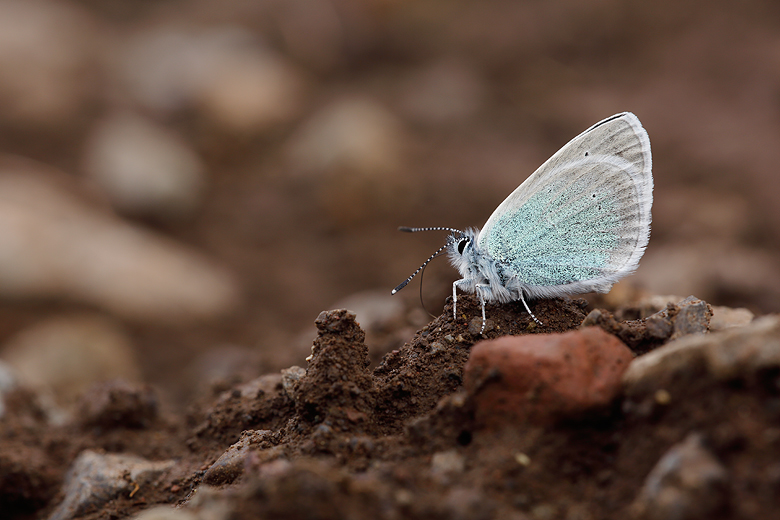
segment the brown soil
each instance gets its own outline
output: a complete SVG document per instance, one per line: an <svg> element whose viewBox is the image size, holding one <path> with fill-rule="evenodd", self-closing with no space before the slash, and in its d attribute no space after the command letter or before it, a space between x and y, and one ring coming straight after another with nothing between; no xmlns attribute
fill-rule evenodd
<svg viewBox="0 0 780 520"><path fill-rule="evenodd" d="M454 322L446 312L417 333L410 342L387 356L371 371L363 333L345 311L322 313L317 321L319 332L306 373L267 376L209 397L185 414L157 411L148 389L118 384L102 386L86 395L81 406L94 411L78 424L61 427L47 426L30 395L17 391L8 402L7 420L0 424L0 507L6 519L43 517L62 498L58 493L65 471L83 448L132 453L154 460L177 459L176 467L164 477L81 517L85 519L124 518L155 504L178 504L188 500L205 478L222 489L236 509L233 519L278 518L631 518L630 507L651 468L671 446L697 431L730 474L729 507L721 518L770 518L778 508L780 436L766 433L780 431L780 393L776 371L721 385L703 377L658 382L672 398L661 405L651 397L637 403L623 398L606 409L547 427L516 425L488 431L475 428L470 401L461 390L462 371L472 344L478 339L464 319ZM537 301L532 310L548 324L539 328L518 305L490 306L488 336L570 330L584 319L584 300ZM243 469L216 477L205 470L246 431L267 430ZM442 452L462 462L462 468L449 471L431 461ZM464 316L475 316L479 308L470 296L462 298Z"/></svg>

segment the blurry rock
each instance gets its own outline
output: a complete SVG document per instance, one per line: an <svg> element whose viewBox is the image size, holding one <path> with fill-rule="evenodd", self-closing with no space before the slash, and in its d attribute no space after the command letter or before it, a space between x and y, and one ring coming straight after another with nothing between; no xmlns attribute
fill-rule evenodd
<svg viewBox="0 0 780 520"><path fill-rule="evenodd" d="M449 450L446 451L434 453L431 460L431 472L436 475L442 476L462 474L466 466L464 456L460 454L457 450Z"/></svg>
<svg viewBox="0 0 780 520"><path fill-rule="evenodd" d="M758 305L768 308L776 308L776 303L780 297L780 272L777 268L777 260L771 252L761 249L735 245L727 247L720 240L700 239L664 245L660 244L648 249L634 278L637 283L653 288L656 292L673 294L678 293L695 294L706 300L711 301L723 294L737 295Z"/></svg>
<svg viewBox="0 0 780 520"><path fill-rule="evenodd" d="M319 174L335 170L344 169L354 173L371 177L396 170L402 147L402 132L400 123L395 116L377 102L366 98L354 97L332 103L319 111L293 136L287 150L293 170L310 174Z"/></svg>
<svg viewBox="0 0 780 520"><path fill-rule="evenodd" d="M134 520L198 520L203 517L197 516L191 512L183 509L177 509L173 506L157 506L146 510L131 518Z"/></svg>
<svg viewBox="0 0 780 520"><path fill-rule="evenodd" d="M95 315L79 315L49 319L22 331L5 344L1 353L4 360L14 368L21 383L25 386L41 391L60 405L72 404L78 396L94 383L114 378L122 378L133 381L140 380L140 369L134 353L131 341L125 332L112 321Z"/></svg>
<svg viewBox="0 0 780 520"><path fill-rule="evenodd" d="M130 95L145 107L163 113L196 107L203 110L216 124L231 132L252 132L265 130L273 125L289 120L300 110L305 82L299 72L282 58L258 43L250 33L231 26L202 30L167 26L138 34L127 48L123 63L123 73Z"/></svg>
<svg viewBox="0 0 780 520"><path fill-rule="evenodd" d="M132 319L166 323L184 322L213 318L231 310L238 301L238 290L232 276L189 249L122 221L110 214L91 207L72 192L78 191L55 183L45 169L37 164L0 158L0 297L21 299L50 298L84 302Z"/></svg>
<svg viewBox="0 0 780 520"><path fill-rule="evenodd" d="M66 520L83 515L88 509L98 507L122 494L129 494L139 490L153 479L174 465L174 461L163 461L155 462L131 455L117 454L101 454L87 449L79 455L68 472L63 488L64 499L50 515L48 520Z"/></svg>
<svg viewBox="0 0 780 520"><path fill-rule="evenodd" d="M633 507L636 515L645 520L690 520L715 517L723 513L728 504L727 486L728 476L726 469L703 447L700 435L690 434L683 442L672 447L659 461L648 476L638 498Z"/></svg>
<svg viewBox="0 0 780 520"><path fill-rule="evenodd" d="M0 419L2 418L5 412L5 395L15 388L17 385L17 381L12 367L1 359L0 361Z"/></svg>
<svg viewBox="0 0 780 520"><path fill-rule="evenodd" d="M476 408L476 419L479 424L492 427L521 422L544 424L565 416L577 415L589 409L606 406L617 396L621 389L621 377L633 357L631 351L615 337L597 328L585 328L563 334L544 334L524 336L506 336L477 343L472 347L469 359L464 369L464 386L473 397Z"/></svg>
<svg viewBox="0 0 780 520"><path fill-rule="evenodd" d="M157 418L158 406L157 396L150 386L133 383L119 379L98 383L89 388L80 398L79 403L78 421L83 426L89 428L99 428L103 430L119 428L146 428Z"/></svg>
<svg viewBox="0 0 780 520"><path fill-rule="evenodd" d="M400 104L405 113L421 122L431 124L446 124L464 120L479 110L484 100L486 87L474 69L465 62L453 59L446 59L433 64L407 78L402 88Z"/></svg>
<svg viewBox="0 0 780 520"><path fill-rule="evenodd" d="M201 202L206 182L204 165L192 149L174 133L138 115L128 112L118 112L108 116L95 127L87 141L84 159L84 169L107 193L115 207L121 212L138 216L150 216L165 219L173 219L190 216Z"/></svg>
<svg viewBox="0 0 780 520"><path fill-rule="evenodd" d="M280 447L276 446L272 438L273 432L269 430L251 430L243 432L239 441L229 447L208 469L203 476L203 482L210 485L220 485L232 482L242 474L251 454L252 460L252 465L256 466L280 458L283 454Z"/></svg>
<svg viewBox="0 0 780 520"><path fill-rule="evenodd" d="M0 8L0 119L36 125L55 125L77 115L90 95L90 83L94 78L96 60L94 49L100 48L95 27L88 14L76 4L65 1L41 0L1 0Z"/></svg>
<svg viewBox="0 0 780 520"><path fill-rule="evenodd" d="M356 314L356 320L362 329L366 331L367 335L378 332L403 319L404 307L402 300L393 297L386 291L366 291L353 294L339 301L333 308L348 308Z"/></svg>
<svg viewBox="0 0 780 520"><path fill-rule="evenodd" d="M713 316L710 323L710 331L715 332L734 327L741 327L749 324L755 317L753 313L747 309L743 308L733 308L722 306L713 306Z"/></svg>
<svg viewBox="0 0 780 520"><path fill-rule="evenodd" d="M355 313L357 322L366 333L366 343L369 347L373 360L378 360L386 353L402 345L409 336L401 334L406 333L405 308L404 301L391 295L386 290L362 291L361 292L350 295L329 307L349 309Z"/></svg>
<svg viewBox="0 0 780 520"><path fill-rule="evenodd" d="M283 389L286 395L292 399L295 399L295 390L296 386L302 377L303 378L306 374L306 369L298 366L293 366L281 370L281 380Z"/></svg>
<svg viewBox="0 0 780 520"><path fill-rule="evenodd" d="M394 211L408 199L408 180L399 174L404 161L405 141L401 125L395 116L377 102L363 97L351 97L331 104L317 112L292 135L284 147L291 174L312 188L320 205L322 214L340 226L353 225L378 213Z"/></svg>
<svg viewBox="0 0 780 520"><path fill-rule="evenodd" d="M194 359L187 371L191 374L190 379L198 392L207 391L224 391L234 384L252 380L260 374L262 365L259 350L241 346L228 344L215 346L202 353Z"/></svg>
<svg viewBox="0 0 780 520"><path fill-rule="evenodd" d="M759 371L780 367L780 316L767 316L755 320L748 325L706 335L692 335L681 338L635 359L622 377L629 397L638 397L651 394L671 381L694 377L701 378L702 371L717 380L725 381L737 378L749 378Z"/></svg>

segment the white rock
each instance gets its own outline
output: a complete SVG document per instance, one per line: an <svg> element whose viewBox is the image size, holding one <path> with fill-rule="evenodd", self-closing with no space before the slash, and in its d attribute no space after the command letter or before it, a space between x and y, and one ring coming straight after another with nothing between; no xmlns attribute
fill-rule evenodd
<svg viewBox="0 0 780 520"><path fill-rule="evenodd" d="M394 115L377 102L366 98L356 97L337 101L320 110L297 131L287 146L287 154L294 171L306 174L321 174L337 169L345 169L351 172L373 177L397 170L403 141L401 124Z"/></svg>
<svg viewBox="0 0 780 520"><path fill-rule="evenodd" d="M87 141L84 159L84 169L107 193L115 207L121 212L141 216L153 216L166 219L190 216L201 201L206 183L205 168L197 154L175 133L141 116L128 112L115 112L97 124Z"/></svg>
<svg viewBox="0 0 780 520"><path fill-rule="evenodd" d="M95 315L74 315L52 318L25 329L12 338L3 346L2 357L14 370L21 384L42 393L45 400L51 400L60 406L72 404L79 395L95 382L118 378L134 381L141 381L141 373L130 338L118 324L108 319Z"/></svg>
<svg viewBox="0 0 780 520"><path fill-rule="evenodd" d="M0 418L1 420L5 412L5 395L17 387L17 378L12 367L7 363L1 360L0 361Z"/></svg>
<svg viewBox="0 0 780 520"><path fill-rule="evenodd" d="M128 45L122 60L122 75L130 96L143 106L162 113L189 108L200 108L218 124L227 130L237 132L261 131L294 116L300 108L306 82L300 72L280 56L259 44L250 33L231 27L221 27L208 30L166 26L138 34Z"/></svg>
<svg viewBox="0 0 780 520"><path fill-rule="evenodd" d="M372 290L352 294L332 305L328 308L345 308L355 313L357 321L363 330L369 334L388 329L391 325L396 324L403 319L405 308L402 300L395 298L385 290Z"/></svg>
<svg viewBox="0 0 780 520"><path fill-rule="evenodd" d="M143 486L174 465L174 461L150 461L136 456L123 454L101 454L87 449L79 455L68 472L63 488L64 499L50 515L48 520L66 520L82 516L87 509L99 507L122 493L131 493L135 486Z"/></svg>
<svg viewBox="0 0 780 520"><path fill-rule="evenodd" d="M90 93L90 83L95 78L89 73L96 68L94 49L98 47L96 31L88 14L76 5L66 1L36 0L1 0L0 5L0 107L1 116L15 122L51 126L77 115Z"/></svg>
<svg viewBox="0 0 780 520"><path fill-rule="evenodd" d="M0 296L13 299L52 298L89 303L131 319L167 323L212 319L229 311L237 304L238 288L232 276L191 250L136 226L124 222L107 212L91 206L76 195L78 186L65 174L53 175L40 165L0 157Z"/></svg>
<svg viewBox="0 0 780 520"><path fill-rule="evenodd" d="M189 511L182 509L177 509L173 506L157 506L146 510L133 517L133 520L199 520L199 517Z"/></svg>

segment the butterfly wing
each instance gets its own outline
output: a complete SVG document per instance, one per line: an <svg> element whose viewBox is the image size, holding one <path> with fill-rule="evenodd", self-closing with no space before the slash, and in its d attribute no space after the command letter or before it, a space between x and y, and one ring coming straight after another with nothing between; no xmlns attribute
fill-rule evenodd
<svg viewBox="0 0 780 520"><path fill-rule="evenodd" d="M595 291L606 292L620 278L635 271L649 239L653 187L650 142L646 132L634 114L626 112L612 116L594 125L573 139L549 159L499 205L483 227L477 239L478 247L505 267L505 272L516 277L514 281L531 297L549 297Z"/></svg>

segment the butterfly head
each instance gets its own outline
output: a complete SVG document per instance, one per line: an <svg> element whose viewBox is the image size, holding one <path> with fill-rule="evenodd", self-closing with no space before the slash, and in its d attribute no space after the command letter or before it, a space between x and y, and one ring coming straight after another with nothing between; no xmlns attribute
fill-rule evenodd
<svg viewBox="0 0 780 520"><path fill-rule="evenodd" d="M474 229L468 229L464 231L455 231L447 238L447 251L451 264L464 276L471 271L476 263L477 252L476 249L476 241L478 234L478 230Z"/></svg>

